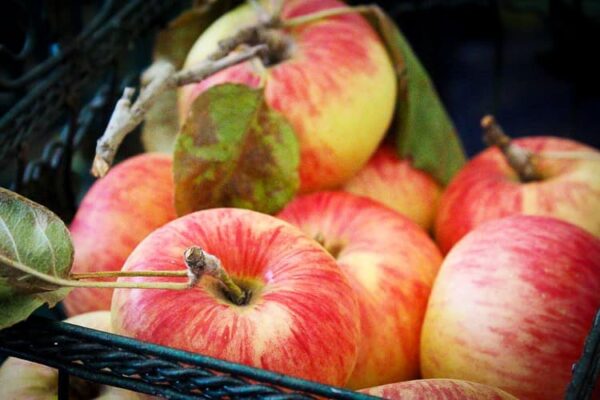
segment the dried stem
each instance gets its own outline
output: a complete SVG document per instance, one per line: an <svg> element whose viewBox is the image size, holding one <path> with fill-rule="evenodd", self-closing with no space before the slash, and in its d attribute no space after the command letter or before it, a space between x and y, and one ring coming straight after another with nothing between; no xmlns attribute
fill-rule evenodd
<svg viewBox="0 0 600 400"><path fill-rule="evenodd" d="M197 278L191 279L192 271L162 271L165 272L177 272L177 276L188 276L188 282L120 282L86 281L65 279L45 274L21 263L0 254L0 263L11 267L21 271L40 280L54 285L58 288L63 287L79 287L102 288L124 288L147 289L161 289L178 290L189 289L195 285ZM150 276L149 272L155 273L160 271L140 271L140 273L131 272L124 275L129 277Z"/></svg>
<svg viewBox="0 0 600 400"><path fill-rule="evenodd" d="M219 71L255 57L266 50L267 46L261 45L242 49L238 52L228 54L218 59L211 59L203 62L190 69L177 72L170 62L163 60L156 61L144 74L142 81L147 83L141 90L137 100L132 104L132 100L135 90L131 88L126 88L121 98L117 103L104 134L98 141L96 149L96 155L92 167L92 174L97 177L103 177L108 171L113 161L118 148L127 134L134 130L143 120L146 114L156 100L164 91L173 89L177 87L191 83L198 82Z"/></svg>
<svg viewBox="0 0 600 400"><path fill-rule="evenodd" d="M212 276L222 284L230 298L235 304L240 305L244 304L246 300L246 294L230 277L221 264L220 260L216 257L206 252L198 246L192 246L185 250L184 255L185 262L189 271L194 275L190 276L190 282L194 279L199 279L205 275Z"/></svg>
<svg viewBox="0 0 600 400"><path fill-rule="evenodd" d="M364 5L366 6L341 7L328 9L309 14L304 15L288 19L288 20L281 22L281 26L285 28L290 28L295 27L316 21L328 18L351 13L371 13L373 10L373 6Z"/></svg>
<svg viewBox="0 0 600 400"><path fill-rule="evenodd" d="M181 271L107 271L88 273L74 274L70 274L69 278L74 280L97 279L127 277L187 277L190 275L186 269Z"/></svg>
<svg viewBox="0 0 600 400"><path fill-rule="evenodd" d="M490 146L496 146L500 148L510 166L514 169L522 182L528 182L541 180L542 176L537 169L535 163L535 158L533 153L513 143L508 135L506 135L493 116L487 115L482 118L481 123L484 133L484 141Z"/></svg>

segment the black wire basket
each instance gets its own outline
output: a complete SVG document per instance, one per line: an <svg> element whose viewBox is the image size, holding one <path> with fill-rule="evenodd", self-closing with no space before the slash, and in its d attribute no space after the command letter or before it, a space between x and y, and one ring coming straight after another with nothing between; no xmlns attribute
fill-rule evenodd
<svg viewBox="0 0 600 400"><path fill-rule="evenodd" d="M92 182L88 172L93 157L96 140L105 127L114 105L124 87L135 85L142 70L149 65L154 35L173 17L191 5L189 0L149 0L68 2L29 0L7 2L0 18L7 18L2 25L11 34L9 42L0 44L0 184L50 208L67 222L74 216L79 198ZM59 399L68 399L69 376L167 398L180 399L204 398L217 399L306 399L319 397L338 399L367 399L371 396L262 370L55 321L62 317L59 312L41 311L26 321L0 332L0 356L14 356L59 369ZM600 312L588 337L579 362L573 366L573 377L566 393L566 399L590 399L600 373ZM418 15L461 7L483 11L499 26L498 3L493 1L463 1L379 2L395 19L402 19L403 12ZM122 158L141 151L138 138L133 134L125 143L119 154ZM536 13L537 2L513 2ZM493 47L499 51L503 38L502 34L493 34ZM495 54L496 68L502 68L502 55Z"/></svg>

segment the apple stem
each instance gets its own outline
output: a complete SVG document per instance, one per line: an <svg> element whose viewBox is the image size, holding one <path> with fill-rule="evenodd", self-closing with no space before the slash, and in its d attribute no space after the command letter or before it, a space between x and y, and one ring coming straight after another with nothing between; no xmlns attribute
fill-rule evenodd
<svg viewBox="0 0 600 400"><path fill-rule="evenodd" d="M246 293L231 279L229 275L223 267L220 260L215 256L206 252L201 248L197 246L191 246L184 251L184 259L189 271L191 271L195 280L194 284L204 275L212 276L220 282L224 287L230 299L237 305L243 305L246 300Z"/></svg>
<svg viewBox="0 0 600 400"><path fill-rule="evenodd" d="M288 19L288 20L281 22L281 26L285 28L291 28L327 18L352 13L371 13L373 7L367 5L365 6L343 7L332 8Z"/></svg>
<svg viewBox="0 0 600 400"><path fill-rule="evenodd" d="M74 280L95 279L109 278L130 277L188 277L188 272L184 270L179 271L106 271L86 273L76 274L70 274L69 278Z"/></svg>
<svg viewBox="0 0 600 400"><path fill-rule="evenodd" d="M501 127L492 115L487 115L482 118L481 123L484 133L484 141L490 146L496 146L501 150L507 161L514 171L518 174L520 181L525 182L529 182L541 180L542 176L538 171L535 164L535 154L513 143L510 137L506 135Z"/></svg>
<svg viewBox="0 0 600 400"><path fill-rule="evenodd" d="M23 281L28 277L32 276L44 282L54 285L57 289L61 287L111 288L153 289L181 290L190 288L194 286L197 279L196 277L192 278L193 271L151 271L129 272L124 273L118 276L138 277L143 276L188 276L188 282L116 282L94 281L85 281L73 279L66 279L44 273L0 254L0 264L11 267L24 273L21 277L16 277L15 280ZM93 275L91 274L82 274L78 277L81 279L81 275ZM157 273L163 273L159 275Z"/></svg>

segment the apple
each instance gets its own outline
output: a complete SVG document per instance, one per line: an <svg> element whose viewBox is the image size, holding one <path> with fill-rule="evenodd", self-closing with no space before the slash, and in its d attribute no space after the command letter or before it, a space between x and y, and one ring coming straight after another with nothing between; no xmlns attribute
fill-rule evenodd
<svg viewBox="0 0 600 400"><path fill-rule="evenodd" d="M525 149L541 155L537 160L536 166L542 178L536 181L524 183L520 181L515 171L511 168L498 148L490 147L468 162L453 179L442 196L435 224L435 236L444 254L468 232L484 221L516 214L541 215L554 217L570 222L587 230L596 236L600 236L600 163L598 159L600 152L590 147L571 140L552 137L528 137L511 141ZM542 152L563 152L562 158L544 157ZM590 159L583 157L574 157L581 154L589 155ZM573 154L573 158L568 158L569 154Z"/></svg>
<svg viewBox="0 0 600 400"><path fill-rule="evenodd" d="M437 209L437 205L442 192L442 187L427 173L413 167L410 160L399 158L391 146L386 145L379 148L373 156L363 168L343 186L343 190L378 201L404 215L421 226L424 230L429 230L432 226Z"/></svg>
<svg viewBox="0 0 600 400"><path fill-rule="evenodd" d="M57 398L58 386L58 371L53 368L21 359L11 357L6 360L0 369L0 399L52 400ZM71 376L69 398L76 400L80 399L129 400L142 400L142 395L120 388L100 385L79 379ZM96 311L75 316L64 321L69 323L107 332L111 332L111 316L109 311Z"/></svg>
<svg viewBox="0 0 600 400"><path fill-rule="evenodd" d="M84 273L120 270L129 254L142 239L155 229L176 218L174 203L174 187L172 173L172 161L170 156L156 153L147 153L129 158L112 168L105 177L95 182L84 197L72 222L69 227L75 251L72 273ZM78 288L71 291L63 303L68 316L98 310L110 310L112 289Z"/></svg>
<svg viewBox="0 0 600 400"><path fill-rule="evenodd" d="M359 392L392 400L516 400L515 397L497 388L477 383L462 380L442 379L421 379L416 380L389 384L361 390Z"/></svg>
<svg viewBox="0 0 600 400"><path fill-rule="evenodd" d="M297 226L310 236L318 240L335 257L340 268L345 273L357 294L360 313L361 339L357 364L346 387L354 389L417 378L419 373L419 337L428 297L437 271L442 261L440 252L424 230L404 216L370 199L339 191L314 193L299 197L287 205L278 217Z"/></svg>
<svg viewBox="0 0 600 400"><path fill-rule="evenodd" d="M117 333L143 340L337 386L346 382L356 361L359 337L359 321L356 297L350 285L332 257L315 242L293 226L274 217L253 211L231 208L217 208L195 212L175 220L156 230L140 243L126 261L122 271L153 270L186 270L184 252L188 258L188 249L196 246L215 257L246 296L242 303L236 303L229 292L213 277L204 277L194 289L180 291L115 289L112 303L113 325ZM158 281L166 278L119 278L119 281Z"/></svg>
<svg viewBox="0 0 600 400"><path fill-rule="evenodd" d="M424 320L421 342L421 361L422 373L425 378L453 378L470 380L498 387L522 399L562 399L571 377L571 367L579 358L596 312L600 306L600 240L575 225L550 217L517 215L487 222L467 234L450 252L444 260L433 288Z"/></svg>
<svg viewBox="0 0 600 400"><path fill-rule="evenodd" d="M346 13L287 28L278 28L279 45L272 45L268 64L257 68L255 60L228 68L199 83L185 86L180 89L178 97L180 121L184 121L194 99L207 88L223 83L236 83L254 87L264 87L265 101L269 107L281 113L293 127L300 143L300 190L306 192L339 186L356 173L369 159L383 137L393 115L396 96L396 78L391 61L381 40L365 19L357 13ZM184 68L188 68L204 60L219 48L219 41L234 35L241 29L258 23L257 11L246 3L218 19L200 36L188 54ZM293 18L347 5L337 0L292 0L284 2L281 18L284 23Z"/></svg>

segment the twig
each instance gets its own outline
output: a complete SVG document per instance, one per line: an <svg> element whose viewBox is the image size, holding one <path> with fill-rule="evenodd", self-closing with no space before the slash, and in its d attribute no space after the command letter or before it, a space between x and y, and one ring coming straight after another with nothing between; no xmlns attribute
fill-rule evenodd
<svg viewBox="0 0 600 400"><path fill-rule="evenodd" d="M87 273L71 274L69 275L69 279L76 280L97 279L127 277L189 277L189 272L185 270L179 271L104 271Z"/></svg>
<svg viewBox="0 0 600 400"><path fill-rule="evenodd" d="M320 20L346 14L357 13L369 13L373 12L373 6L365 5L364 6L340 7L328 9L292 18L282 22L281 25L286 28L291 28L306 24Z"/></svg>
<svg viewBox="0 0 600 400"><path fill-rule="evenodd" d="M98 141L96 149L96 155L92 167L92 174L97 177L103 177L108 171L113 161L118 148L127 134L134 130L143 120L146 114L162 92L184 85L200 81L219 71L250 59L267 50L267 46L263 45L256 46L242 49L238 52L232 53L216 60L210 59L203 62L190 69L177 72L172 64L163 60L156 61L144 74L142 81L147 83L141 90L139 95L132 106L132 98L135 91L133 88L125 88L123 95L117 104L103 135Z"/></svg>
<svg viewBox="0 0 600 400"><path fill-rule="evenodd" d="M491 146L496 146L501 150L509 164L518 175L521 182L527 182L536 181L543 179L537 168L534 161L534 154L530 151L511 142L511 138L505 134L501 127L492 115L485 115L481 121L481 126L484 132L484 141Z"/></svg>
<svg viewBox="0 0 600 400"><path fill-rule="evenodd" d="M188 282L121 282L89 281L66 279L46 274L5 256L0 253L0 264L11 267L24 273L39 279L44 282L54 285L53 289L57 289L61 287L83 287L106 288L126 288L149 289L160 289L181 290L193 287L198 282L197 278L191 279L195 271L184 271L188 277Z"/></svg>

